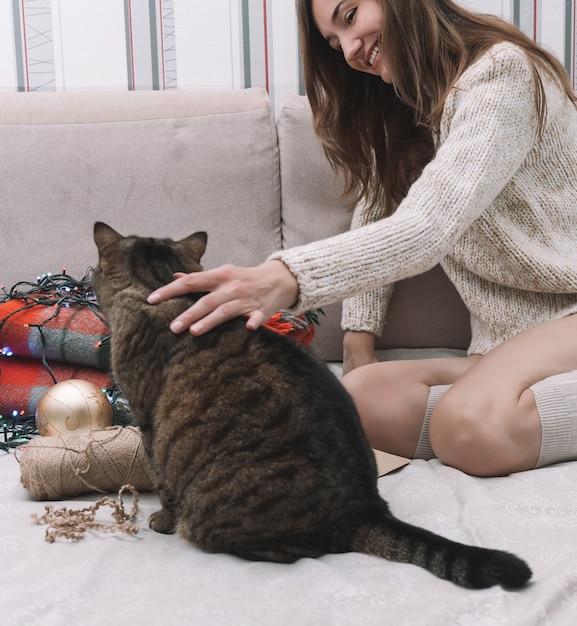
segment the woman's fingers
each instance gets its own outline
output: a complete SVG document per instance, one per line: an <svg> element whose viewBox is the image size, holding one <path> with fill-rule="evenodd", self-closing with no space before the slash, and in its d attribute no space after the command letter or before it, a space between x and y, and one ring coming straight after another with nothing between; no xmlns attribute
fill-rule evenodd
<svg viewBox="0 0 577 626"><path fill-rule="evenodd" d="M254 268L244 268L228 265L212 270L187 274L178 273L172 282L154 291L148 298L149 304L155 304L174 297L191 293L206 293L173 321L170 327L173 332L179 333L188 328L193 335L200 335L229 320L241 316L248 317L247 327L252 330L258 328L273 314L281 309L290 307L298 298L298 283L286 266L280 261L271 261Z"/></svg>
<svg viewBox="0 0 577 626"><path fill-rule="evenodd" d="M236 297L231 296L229 292L221 291L212 292L201 298L179 316L171 323L170 327L173 332L178 333L188 328L193 335L201 335L229 320L255 312L255 304ZM258 315L252 320L259 320Z"/></svg>
<svg viewBox="0 0 577 626"><path fill-rule="evenodd" d="M219 269L200 272L196 272L188 274L182 273L175 274L175 280L161 287L150 294L147 301L151 304L156 304L171 298L192 293L199 293L213 290L223 281L223 277L217 273L224 268L217 268Z"/></svg>

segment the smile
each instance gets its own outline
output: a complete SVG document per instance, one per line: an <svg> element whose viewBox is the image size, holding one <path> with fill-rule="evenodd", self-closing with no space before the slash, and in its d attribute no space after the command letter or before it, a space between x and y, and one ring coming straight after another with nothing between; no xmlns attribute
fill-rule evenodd
<svg viewBox="0 0 577 626"><path fill-rule="evenodd" d="M372 67L374 64L379 51L379 47L377 46L375 46L369 58L368 64Z"/></svg>

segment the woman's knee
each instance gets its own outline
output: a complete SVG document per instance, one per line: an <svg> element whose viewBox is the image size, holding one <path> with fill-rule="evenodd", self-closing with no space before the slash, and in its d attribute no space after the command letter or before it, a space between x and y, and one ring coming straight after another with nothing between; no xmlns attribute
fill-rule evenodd
<svg viewBox="0 0 577 626"><path fill-rule="evenodd" d="M341 382L350 395L355 399L357 398L361 398L366 395L373 383L369 379L364 373L368 366L364 366L352 370L341 377Z"/></svg>
<svg viewBox="0 0 577 626"><path fill-rule="evenodd" d="M371 415L380 416L388 414L398 417L399 421L403 421L407 413L413 413L416 403L421 410L420 404L426 403L426 386L409 376L404 376L394 367L388 367L386 363L368 365L355 369L343 376L341 380L342 384L352 397L361 415Z"/></svg>
<svg viewBox="0 0 577 626"><path fill-rule="evenodd" d="M515 422L522 423L517 405L501 406L497 403L483 398L475 398L469 394L464 395L453 387L441 399L432 414L429 431L432 448L439 460L448 465L467 473L478 476L493 476L504 475L527 468L522 465L525 464L523 446L518 445L521 439L521 429L517 428Z"/></svg>
<svg viewBox="0 0 577 626"><path fill-rule="evenodd" d="M342 378L342 383L352 397L358 411L363 428L372 446L378 449L404 456L412 456L416 447L421 428L428 395L428 387L417 380L400 376L394 367L388 369L384 363L366 366L353 370Z"/></svg>
<svg viewBox="0 0 577 626"><path fill-rule="evenodd" d="M398 395L390 392L395 387L385 371L376 372L371 364L355 369L343 376L341 382L352 398L354 402L364 427L369 435L384 422L388 420L388 415L398 415L404 410Z"/></svg>
<svg viewBox="0 0 577 626"><path fill-rule="evenodd" d="M470 474L480 475L487 470L489 452L494 446L493 438L485 427L486 421L466 402L462 402L458 395L447 392L432 412L429 429L431 445L438 459L445 464Z"/></svg>

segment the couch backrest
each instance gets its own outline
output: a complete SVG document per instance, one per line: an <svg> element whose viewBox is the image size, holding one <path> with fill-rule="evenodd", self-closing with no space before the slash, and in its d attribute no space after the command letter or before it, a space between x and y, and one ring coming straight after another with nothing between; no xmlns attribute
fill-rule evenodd
<svg viewBox="0 0 577 626"><path fill-rule="evenodd" d="M79 278L97 260L91 232L95 221L105 221L122 233L181 238L197 230L207 230L209 238L204 264L207 269L227 262L243 265L259 264L275 249L303 244L341 232L349 227L351 215L340 197L344 182L332 172L313 131L307 98L290 94L280 100L276 125L266 93L260 88L236 91L198 92L0 93L0 187L3 191L0 231L0 285L9 286L47 272L58 273L64 265L70 274ZM439 267L426 274L398 284L390 309L388 325L377 347L436 347L467 348L469 333L468 317L461 300ZM342 359L341 305L327 306L313 345L325 360Z"/></svg>
<svg viewBox="0 0 577 626"><path fill-rule="evenodd" d="M3 191L0 236L0 283L7 287L21 280L29 280L41 273L59 272L64 265L74 277L81 277L88 266L96 264L96 250L92 241L92 224L98 220L107 222L122 233L180 238L199 230L207 230L209 238L204 264L209 267L228 262L246 265L258 263L281 244L280 187L275 123L266 93L261 89L213 93L201 92L28 93L0 94L0 148L2 156L0 187Z"/></svg>

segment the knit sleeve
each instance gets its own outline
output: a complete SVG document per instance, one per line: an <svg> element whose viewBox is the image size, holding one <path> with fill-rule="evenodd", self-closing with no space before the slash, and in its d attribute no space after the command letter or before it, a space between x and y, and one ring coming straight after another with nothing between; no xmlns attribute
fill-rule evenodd
<svg viewBox="0 0 577 626"><path fill-rule="evenodd" d="M386 320L388 307L393 290L394 284L390 284L343 300L343 305L341 321L341 326L343 330L362 331L369 332L377 336L381 336Z"/></svg>
<svg viewBox="0 0 577 626"><path fill-rule="evenodd" d="M275 253L272 257L283 261L299 282L299 300L295 309L305 310L368 292L429 270L451 252L456 243L501 191L527 156L536 139L537 125L534 78L530 64L521 50L508 43L493 48L465 72L452 91L445 105L442 123L444 130L435 157L425 168L393 215L325 240Z"/></svg>
<svg viewBox="0 0 577 626"><path fill-rule="evenodd" d="M371 291L350 297L343 301L341 324L342 330L362 331L369 332L377 336L381 335L385 324L388 306L393 289L393 284L375 288ZM355 229L382 219L384 212L384 207L378 206L369 209L362 201L355 209L351 223L351 229Z"/></svg>

